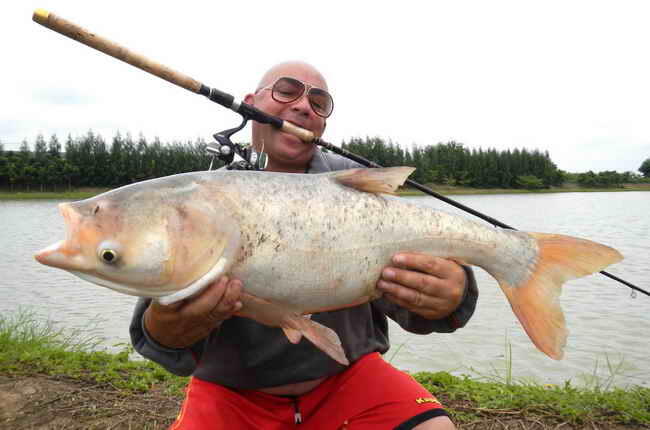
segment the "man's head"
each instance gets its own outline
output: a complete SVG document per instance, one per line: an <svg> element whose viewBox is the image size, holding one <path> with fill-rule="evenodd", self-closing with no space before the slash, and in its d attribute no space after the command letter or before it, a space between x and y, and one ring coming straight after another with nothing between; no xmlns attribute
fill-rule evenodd
<svg viewBox="0 0 650 430"><path fill-rule="evenodd" d="M260 81L255 92L247 95L244 101L267 113L275 116L311 131L317 136L321 136L324 132L326 120L322 115L327 113L327 109L323 106L321 97L325 97L321 90L327 91L327 83L319 71L307 63L294 61L281 63L273 67L266 72ZM259 151L264 145L264 151L268 154L270 170L302 172L307 168L315 150L315 145L304 143L294 136L280 131L268 125L253 122L252 141ZM274 99L273 86L282 78L291 78L301 82L306 86L303 94L295 100L288 102L284 102L282 95L277 86ZM308 93L311 87L312 94L311 101Z"/></svg>

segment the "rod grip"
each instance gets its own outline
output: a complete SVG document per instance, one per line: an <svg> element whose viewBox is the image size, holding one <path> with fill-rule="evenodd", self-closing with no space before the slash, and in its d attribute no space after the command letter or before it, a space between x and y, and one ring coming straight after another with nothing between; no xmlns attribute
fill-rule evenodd
<svg viewBox="0 0 650 430"><path fill-rule="evenodd" d="M200 93L201 83L184 74L177 72L166 66L151 60L140 54L134 52L110 40L89 31L69 21L43 9L36 9L33 14L33 21L70 38L113 57L154 75L171 83L179 86L195 93Z"/></svg>
<svg viewBox="0 0 650 430"><path fill-rule="evenodd" d="M297 126L285 120L282 124L281 129L283 131L293 135L297 137L307 144L315 140L314 133L310 131Z"/></svg>

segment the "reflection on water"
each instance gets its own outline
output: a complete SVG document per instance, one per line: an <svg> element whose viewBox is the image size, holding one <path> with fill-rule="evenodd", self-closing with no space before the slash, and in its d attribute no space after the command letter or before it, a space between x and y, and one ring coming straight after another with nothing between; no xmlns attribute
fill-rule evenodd
<svg viewBox="0 0 650 430"><path fill-rule="evenodd" d="M562 383L569 379L578 385L585 375L595 374L604 380L609 376L607 361L612 365L622 365L613 383L620 386L635 384L650 386L649 336L650 320L650 297L641 294L635 299L631 298L631 290L599 274L567 283L561 298L570 332L564 361L553 361L535 349L521 328L495 281L482 270L476 269L481 295L476 313L467 326L453 334L412 335L391 324L392 349L387 355L388 359L399 348L392 362L399 367L414 371L450 370L458 374L487 375L504 374L506 347L512 345L512 369L515 378L532 378L541 383ZM40 265L32 257L35 251L65 237L63 222L56 207L59 201L0 201L0 213L3 224L0 234L0 312L5 313L21 307L27 307L65 327L80 329L93 328L95 334L104 337L107 347L128 341L128 326L135 299L85 282L65 272ZM461 196L454 199L522 230L567 234L588 238L613 246L623 253L626 260L606 270L645 289L650 289L650 272L647 255L650 251L650 192L627 192L623 193L576 193L556 194ZM422 198L436 207L455 213L459 211L433 199Z"/></svg>

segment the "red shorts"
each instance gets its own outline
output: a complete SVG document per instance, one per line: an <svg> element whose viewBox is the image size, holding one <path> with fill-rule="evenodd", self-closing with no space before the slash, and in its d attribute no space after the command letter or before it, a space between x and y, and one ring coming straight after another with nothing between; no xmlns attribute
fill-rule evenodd
<svg viewBox="0 0 650 430"><path fill-rule="evenodd" d="M284 397L248 390L234 390L193 377L186 390L186 397L178 417L169 430L247 429L280 430L294 429L315 430L342 429L350 430L389 429L406 430L434 417L448 415L434 396L407 374L394 368L376 352L363 357L343 372L327 379L313 390L299 397Z"/></svg>

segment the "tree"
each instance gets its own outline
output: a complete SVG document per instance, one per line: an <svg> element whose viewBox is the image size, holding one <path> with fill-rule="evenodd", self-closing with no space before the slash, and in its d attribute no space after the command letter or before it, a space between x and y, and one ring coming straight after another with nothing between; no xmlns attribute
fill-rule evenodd
<svg viewBox="0 0 650 430"><path fill-rule="evenodd" d="M34 150L34 154L36 159L42 164L47 154L47 145L43 135L39 133L36 139Z"/></svg>
<svg viewBox="0 0 650 430"><path fill-rule="evenodd" d="M521 175L517 177L516 181L519 186L525 189L533 190L534 189L540 189L545 188L545 185L541 179L533 175Z"/></svg>
<svg viewBox="0 0 650 430"><path fill-rule="evenodd" d="M19 157L22 161L26 163L29 158L31 157L31 153L29 144L26 139L23 139L23 140L20 145L19 152Z"/></svg>
<svg viewBox="0 0 650 430"><path fill-rule="evenodd" d="M48 144L48 154L52 157L60 158L61 154L61 145L56 135L57 134L52 134Z"/></svg>
<svg viewBox="0 0 650 430"><path fill-rule="evenodd" d="M650 158L647 158L642 164L639 168L638 171L642 173L645 178L650 178Z"/></svg>

